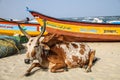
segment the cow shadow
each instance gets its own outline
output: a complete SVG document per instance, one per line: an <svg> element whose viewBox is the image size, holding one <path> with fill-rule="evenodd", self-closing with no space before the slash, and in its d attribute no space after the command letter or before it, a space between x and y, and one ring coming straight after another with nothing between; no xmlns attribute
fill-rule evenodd
<svg viewBox="0 0 120 80"><path fill-rule="evenodd" d="M49 70L47 69L43 69L39 68L27 74L24 75L27 77L28 77L34 74L39 71L43 71L47 72Z"/></svg>
<svg viewBox="0 0 120 80"><path fill-rule="evenodd" d="M101 58L95 57L95 59L93 61L93 67L100 59L101 61Z"/></svg>

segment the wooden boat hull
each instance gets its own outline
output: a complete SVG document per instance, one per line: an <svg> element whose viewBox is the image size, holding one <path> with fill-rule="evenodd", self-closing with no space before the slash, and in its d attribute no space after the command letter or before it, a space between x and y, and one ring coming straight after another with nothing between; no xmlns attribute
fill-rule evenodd
<svg viewBox="0 0 120 80"><path fill-rule="evenodd" d="M34 11L30 11L29 9L29 11L35 18L40 24L41 25L43 25L43 20L47 20L46 21L47 32L51 33L55 33L59 35L64 35L65 40L70 41L79 41L77 42L84 41L120 41L120 24L113 24L99 23L95 23L81 22L71 21L58 19L48 16L42 14Z"/></svg>
<svg viewBox="0 0 120 80"><path fill-rule="evenodd" d="M11 35L18 34L22 34L18 27L18 24L20 24L28 33L29 34L32 36L36 36L36 35L40 34L40 24L24 23L20 23L11 21L0 21L0 35Z"/></svg>

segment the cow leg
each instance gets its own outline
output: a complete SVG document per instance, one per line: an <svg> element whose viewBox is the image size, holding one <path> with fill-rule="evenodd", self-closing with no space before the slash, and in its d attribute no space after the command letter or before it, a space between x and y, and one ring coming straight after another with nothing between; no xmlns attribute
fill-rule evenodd
<svg viewBox="0 0 120 80"><path fill-rule="evenodd" d="M91 51L89 57L89 61L88 66L86 70L86 72L91 72L91 69L95 55L95 50L93 51Z"/></svg>
<svg viewBox="0 0 120 80"><path fill-rule="evenodd" d="M60 64L54 64L56 65L52 67L50 71L54 73L57 72L64 72L64 70L65 69L67 72L68 70L66 64L62 64L58 63ZM61 68L65 68L63 69Z"/></svg>
<svg viewBox="0 0 120 80"><path fill-rule="evenodd" d="M28 70L27 71L25 75L25 76L29 76L32 69L36 67L40 67L42 66L38 63L32 63L32 64Z"/></svg>

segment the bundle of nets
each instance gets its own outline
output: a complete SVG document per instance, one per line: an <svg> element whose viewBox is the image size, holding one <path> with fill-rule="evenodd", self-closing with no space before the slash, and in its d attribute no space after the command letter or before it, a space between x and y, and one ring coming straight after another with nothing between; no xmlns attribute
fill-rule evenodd
<svg viewBox="0 0 120 80"><path fill-rule="evenodd" d="M18 40L13 37L9 36L0 36L0 58L8 56L15 54L19 52L19 49L21 49L21 45Z"/></svg>

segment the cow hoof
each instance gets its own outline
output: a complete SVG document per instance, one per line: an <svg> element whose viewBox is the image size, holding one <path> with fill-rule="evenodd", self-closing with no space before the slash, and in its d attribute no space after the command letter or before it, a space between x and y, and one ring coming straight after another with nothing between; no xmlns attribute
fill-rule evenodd
<svg viewBox="0 0 120 80"><path fill-rule="evenodd" d="M86 65L82 68L87 69L87 65Z"/></svg>
<svg viewBox="0 0 120 80"><path fill-rule="evenodd" d="M30 73L28 72L24 74L26 75L24 76L30 76Z"/></svg>
<svg viewBox="0 0 120 80"><path fill-rule="evenodd" d="M65 66L64 71L68 71L68 68L66 67Z"/></svg>
<svg viewBox="0 0 120 80"><path fill-rule="evenodd" d="M88 72L86 73L91 72L92 72L91 69L86 69L85 72Z"/></svg>
<svg viewBox="0 0 120 80"><path fill-rule="evenodd" d="M78 66L81 68L83 68L83 66Z"/></svg>
<svg viewBox="0 0 120 80"><path fill-rule="evenodd" d="M53 73L58 73L55 71L50 71Z"/></svg>

